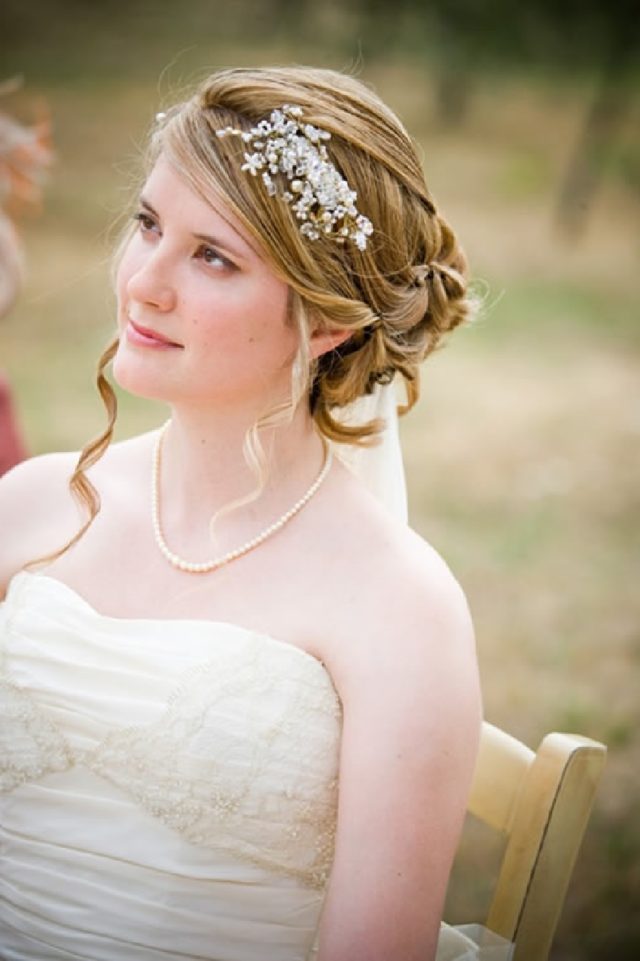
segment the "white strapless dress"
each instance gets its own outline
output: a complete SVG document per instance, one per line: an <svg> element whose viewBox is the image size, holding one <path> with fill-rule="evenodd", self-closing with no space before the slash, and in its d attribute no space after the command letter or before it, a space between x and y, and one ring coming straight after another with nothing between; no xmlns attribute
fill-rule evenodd
<svg viewBox="0 0 640 961"><path fill-rule="evenodd" d="M302 649L255 631L222 622L111 618L97 613L76 593L54 578L23 572L14 578L0 610L0 957L5 961L303 961L315 958L319 920L333 856L337 801L341 704L325 665ZM510 946L481 930L442 927L437 961L507 961Z"/></svg>

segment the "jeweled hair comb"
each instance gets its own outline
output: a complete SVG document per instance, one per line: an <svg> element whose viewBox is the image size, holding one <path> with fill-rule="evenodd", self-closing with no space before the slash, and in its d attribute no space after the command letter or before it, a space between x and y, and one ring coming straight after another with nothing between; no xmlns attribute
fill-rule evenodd
<svg viewBox="0 0 640 961"><path fill-rule="evenodd" d="M297 219L301 222L300 233L313 242L324 235L343 245L349 239L361 250L366 250L367 239L373 232L373 225L369 219L358 211L356 204L357 195L330 160L325 144L331 137L330 133L303 121L303 108L293 105L284 105L248 131L227 127L217 131L217 137L238 136L247 145L241 170L261 179L270 196L279 196L291 205Z"/></svg>

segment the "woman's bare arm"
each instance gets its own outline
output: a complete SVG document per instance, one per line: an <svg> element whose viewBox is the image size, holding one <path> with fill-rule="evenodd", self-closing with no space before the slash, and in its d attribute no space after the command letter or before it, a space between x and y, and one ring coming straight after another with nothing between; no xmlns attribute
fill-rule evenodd
<svg viewBox="0 0 640 961"><path fill-rule="evenodd" d="M396 572L384 614L377 627L367 625L367 644L359 643L347 677L341 679L344 719L340 766L340 796L335 860L320 928L320 961L432 961L435 953L447 882L463 820L479 739L481 710L473 631L464 595L442 561L434 566L432 555L425 555L425 564L413 558L409 570Z"/></svg>

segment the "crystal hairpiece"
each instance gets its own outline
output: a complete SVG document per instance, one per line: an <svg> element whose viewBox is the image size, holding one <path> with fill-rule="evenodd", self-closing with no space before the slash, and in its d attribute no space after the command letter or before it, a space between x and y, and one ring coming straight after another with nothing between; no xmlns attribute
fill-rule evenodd
<svg viewBox="0 0 640 961"><path fill-rule="evenodd" d="M240 136L247 147L241 169L256 177L259 173L269 195L280 196L291 205L296 217L301 222L300 233L311 240L317 240L323 234L341 244L352 239L360 250L366 250L368 236L374 231L370 220L359 212L355 204L357 195L330 160L325 144L331 137L330 133L302 121L303 113L301 106L284 105L279 109L273 110L268 120L262 120L248 132L230 126L217 131L217 137ZM282 186L282 177L286 182L286 186Z"/></svg>

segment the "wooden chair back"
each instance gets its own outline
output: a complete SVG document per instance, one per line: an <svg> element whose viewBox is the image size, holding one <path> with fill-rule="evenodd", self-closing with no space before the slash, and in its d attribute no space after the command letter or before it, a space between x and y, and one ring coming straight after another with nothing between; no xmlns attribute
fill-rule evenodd
<svg viewBox="0 0 640 961"><path fill-rule="evenodd" d="M506 845L486 924L488 928L514 943L513 961L546 961L606 757L606 747L602 744L582 736L560 733L548 733L535 752L507 733L486 722L483 726L479 755L468 808L472 814L506 837Z"/></svg>

